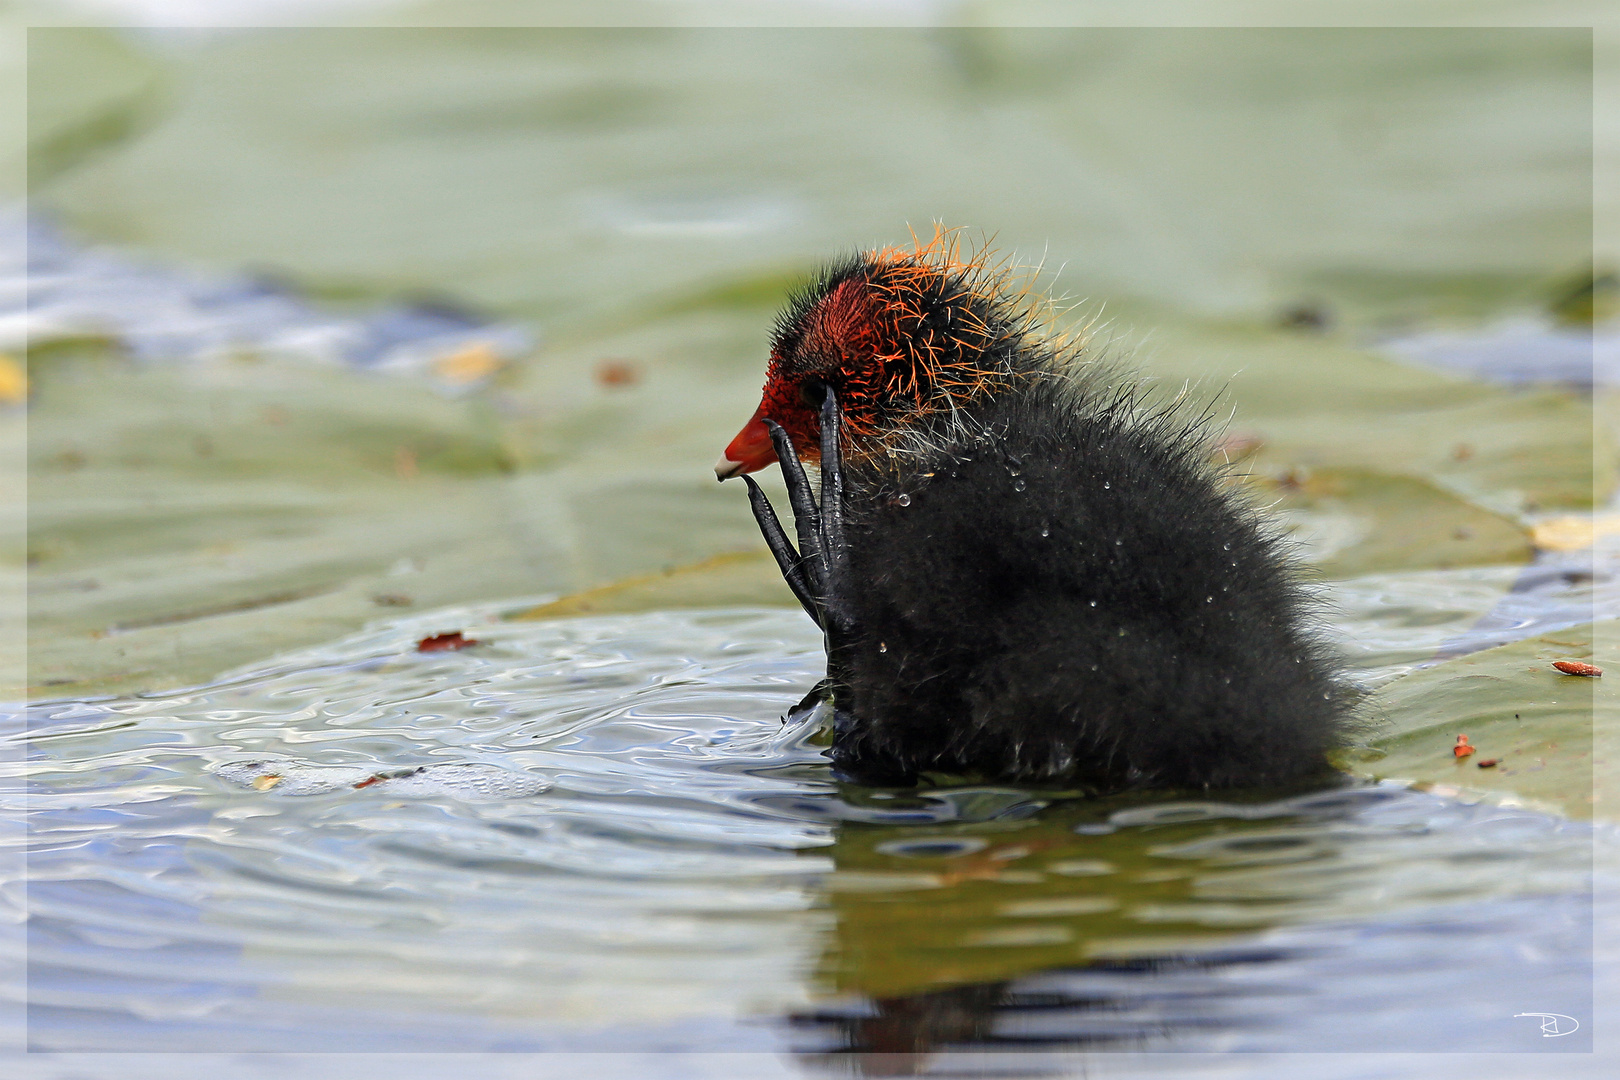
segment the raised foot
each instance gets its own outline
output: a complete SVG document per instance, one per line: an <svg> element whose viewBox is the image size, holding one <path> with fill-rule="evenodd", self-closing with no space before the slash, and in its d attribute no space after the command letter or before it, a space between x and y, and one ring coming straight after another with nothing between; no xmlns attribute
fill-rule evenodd
<svg viewBox="0 0 1620 1080"><path fill-rule="evenodd" d="M828 387L821 406L821 488L818 499L792 442L780 425L768 418L764 421L776 450L794 515L798 547L788 537L767 497L752 478L745 474L751 506L760 530L786 581L803 608L827 635L829 658L853 631L844 597L847 562L843 516L843 482L840 453L841 417L834 392Z"/></svg>
<svg viewBox="0 0 1620 1080"><path fill-rule="evenodd" d="M824 632L829 674L788 715L794 715L823 702L836 702L839 690L847 685L840 661L858 637L848 602L848 564L843 512L843 478L840 450L841 416L835 393L828 387L820 407L821 433L821 487L818 497L786 432L773 420L764 421L778 456L794 517L797 547L788 536L764 492L745 474L751 506L760 530L786 581L803 608ZM881 786L912 786L916 774L882 757L861 752L856 717L836 706L832 761L841 779Z"/></svg>

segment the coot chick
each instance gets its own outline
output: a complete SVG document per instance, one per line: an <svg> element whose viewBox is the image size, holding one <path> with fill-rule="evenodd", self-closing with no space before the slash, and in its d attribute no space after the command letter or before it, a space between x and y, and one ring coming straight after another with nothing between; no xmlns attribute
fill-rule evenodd
<svg viewBox="0 0 1620 1080"><path fill-rule="evenodd" d="M761 490L745 475L756 517L790 587L827 636L828 677L800 706L829 698L834 708L833 762L845 776L867 784L908 785L926 771L1114 790L1136 787L1212 788L1292 783L1328 770L1323 756L1346 737L1351 701L1329 649L1308 629L1309 601L1274 534L1214 465L1204 416L1146 405L1127 376L1087 354L1083 339L1050 333L1050 303L1031 298L1008 269L960 257L953 234L940 232L930 244L868 251L830 266L793 298L776 323L762 404L715 467L721 480L781 461L796 521L797 552ZM821 463L819 499L804 474L804 460Z"/></svg>

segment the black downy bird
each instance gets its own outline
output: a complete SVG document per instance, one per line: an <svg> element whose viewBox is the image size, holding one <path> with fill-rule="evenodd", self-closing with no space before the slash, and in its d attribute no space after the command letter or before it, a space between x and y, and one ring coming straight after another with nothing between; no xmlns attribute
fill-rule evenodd
<svg viewBox="0 0 1620 1080"><path fill-rule="evenodd" d="M858 782L902 786L928 771L1112 790L1141 787L1217 788L1290 783L1330 772L1323 755L1346 740L1352 704L1331 650L1307 628L1310 604L1276 537L1212 464L1206 422L1177 408L1150 408L1110 366L1086 356L1084 340L1050 333L1050 305L1018 289L1019 277L979 256L962 260L953 233L939 231L931 243L866 252L831 266L793 298L776 323L762 404L715 466L720 480L743 474L757 521L787 583L826 636L827 678L800 706L829 698L834 710L834 768ZM781 461L796 525L797 551L749 472ZM820 459L819 499L802 465Z"/></svg>

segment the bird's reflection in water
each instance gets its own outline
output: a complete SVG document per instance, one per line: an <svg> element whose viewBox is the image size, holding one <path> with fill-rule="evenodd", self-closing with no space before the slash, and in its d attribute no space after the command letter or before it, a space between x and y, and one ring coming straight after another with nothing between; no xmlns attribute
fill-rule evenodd
<svg viewBox="0 0 1620 1080"><path fill-rule="evenodd" d="M1004 1053L1089 1050L1112 1051L1162 1049L1167 1043L1196 1029L1215 1034L1224 1022L1189 1012L1176 1016L1176 999L1187 994L1186 988L1154 987L1154 983L1211 973L1226 965L1262 964L1287 957L1285 952L1253 949L1204 956L1093 963L1084 967L1040 972L1016 979L857 1002L803 1013L792 1019L800 1032L823 1044L801 1056L827 1070L863 1076L909 1076L927 1073L943 1050ZM1019 1070L1003 1066L995 1075L1044 1075L1048 1070L1040 1060L1025 1057ZM1132 995L1128 982L1141 983Z"/></svg>
<svg viewBox="0 0 1620 1080"><path fill-rule="evenodd" d="M1004 1001L1005 983L990 983L874 1000L867 1011L829 1011L797 1018L800 1024L818 1026L835 1041L839 1055L819 1055L821 1064L866 1076L910 1076L926 1069L935 1051L943 1047L983 1045L990 1039L993 1020ZM818 1055L806 1055L815 1061Z"/></svg>
<svg viewBox="0 0 1620 1080"><path fill-rule="evenodd" d="M950 1050L1009 1055L995 1075L1045 1075L1058 1058L1030 1051L1268 1049L1365 1050L1368 1030L1426 1010L1452 1010L1450 1034L1477 1049L1515 1049L1500 1021L1518 1011L1502 995L1501 962L1516 963L1515 978L1563 1001L1582 992L1581 972L1555 961L1529 965L1500 953L1505 939L1526 946L1521 924L1538 923L1542 954L1578 959L1589 932L1560 896L1528 895L1510 869L1516 839L1500 835L1503 812L1382 786L1348 785L1324 791L1223 793L1220 801L1160 795L1088 799L982 787L903 794L847 791L830 812L842 817L824 896L837 927L818 964L825 1000L789 1018L792 1043L817 1070L873 1077L932 1073ZM1349 986L1363 976L1389 1001L1376 1016L1315 979ZM1442 1049L1414 1024L1384 1050ZM1449 892L1469 904L1438 917L1433 903ZM1547 820L1520 813L1524 828ZM1395 974L1403 962L1425 975Z"/></svg>

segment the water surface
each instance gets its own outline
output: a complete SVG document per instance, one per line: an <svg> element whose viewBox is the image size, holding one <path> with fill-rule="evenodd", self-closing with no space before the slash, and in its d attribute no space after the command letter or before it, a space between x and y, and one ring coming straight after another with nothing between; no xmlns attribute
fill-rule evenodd
<svg viewBox="0 0 1620 1080"><path fill-rule="evenodd" d="M1350 780L1323 790L1089 798L991 785L890 791L845 787L829 775L818 716L790 726L781 714L821 674L820 638L801 613L745 608L514 623L486 605L418 614L182 692L36 705L29 716L29 1037L35 1049L89 1049L302 1050L783 1050L814 1072L829 1051L1168 1049L1358 1050L1374 1036L1385 1049L1569 1050L1590 1048L1587 1031L1548 1041L1516 1012L1553 1012L1590 1019L1592 826L1526 810ZM1375 649L1422 655L1437 631L1385 629ZM419 653L418 639L454 630L480 643L459 651Z"/></svg>

